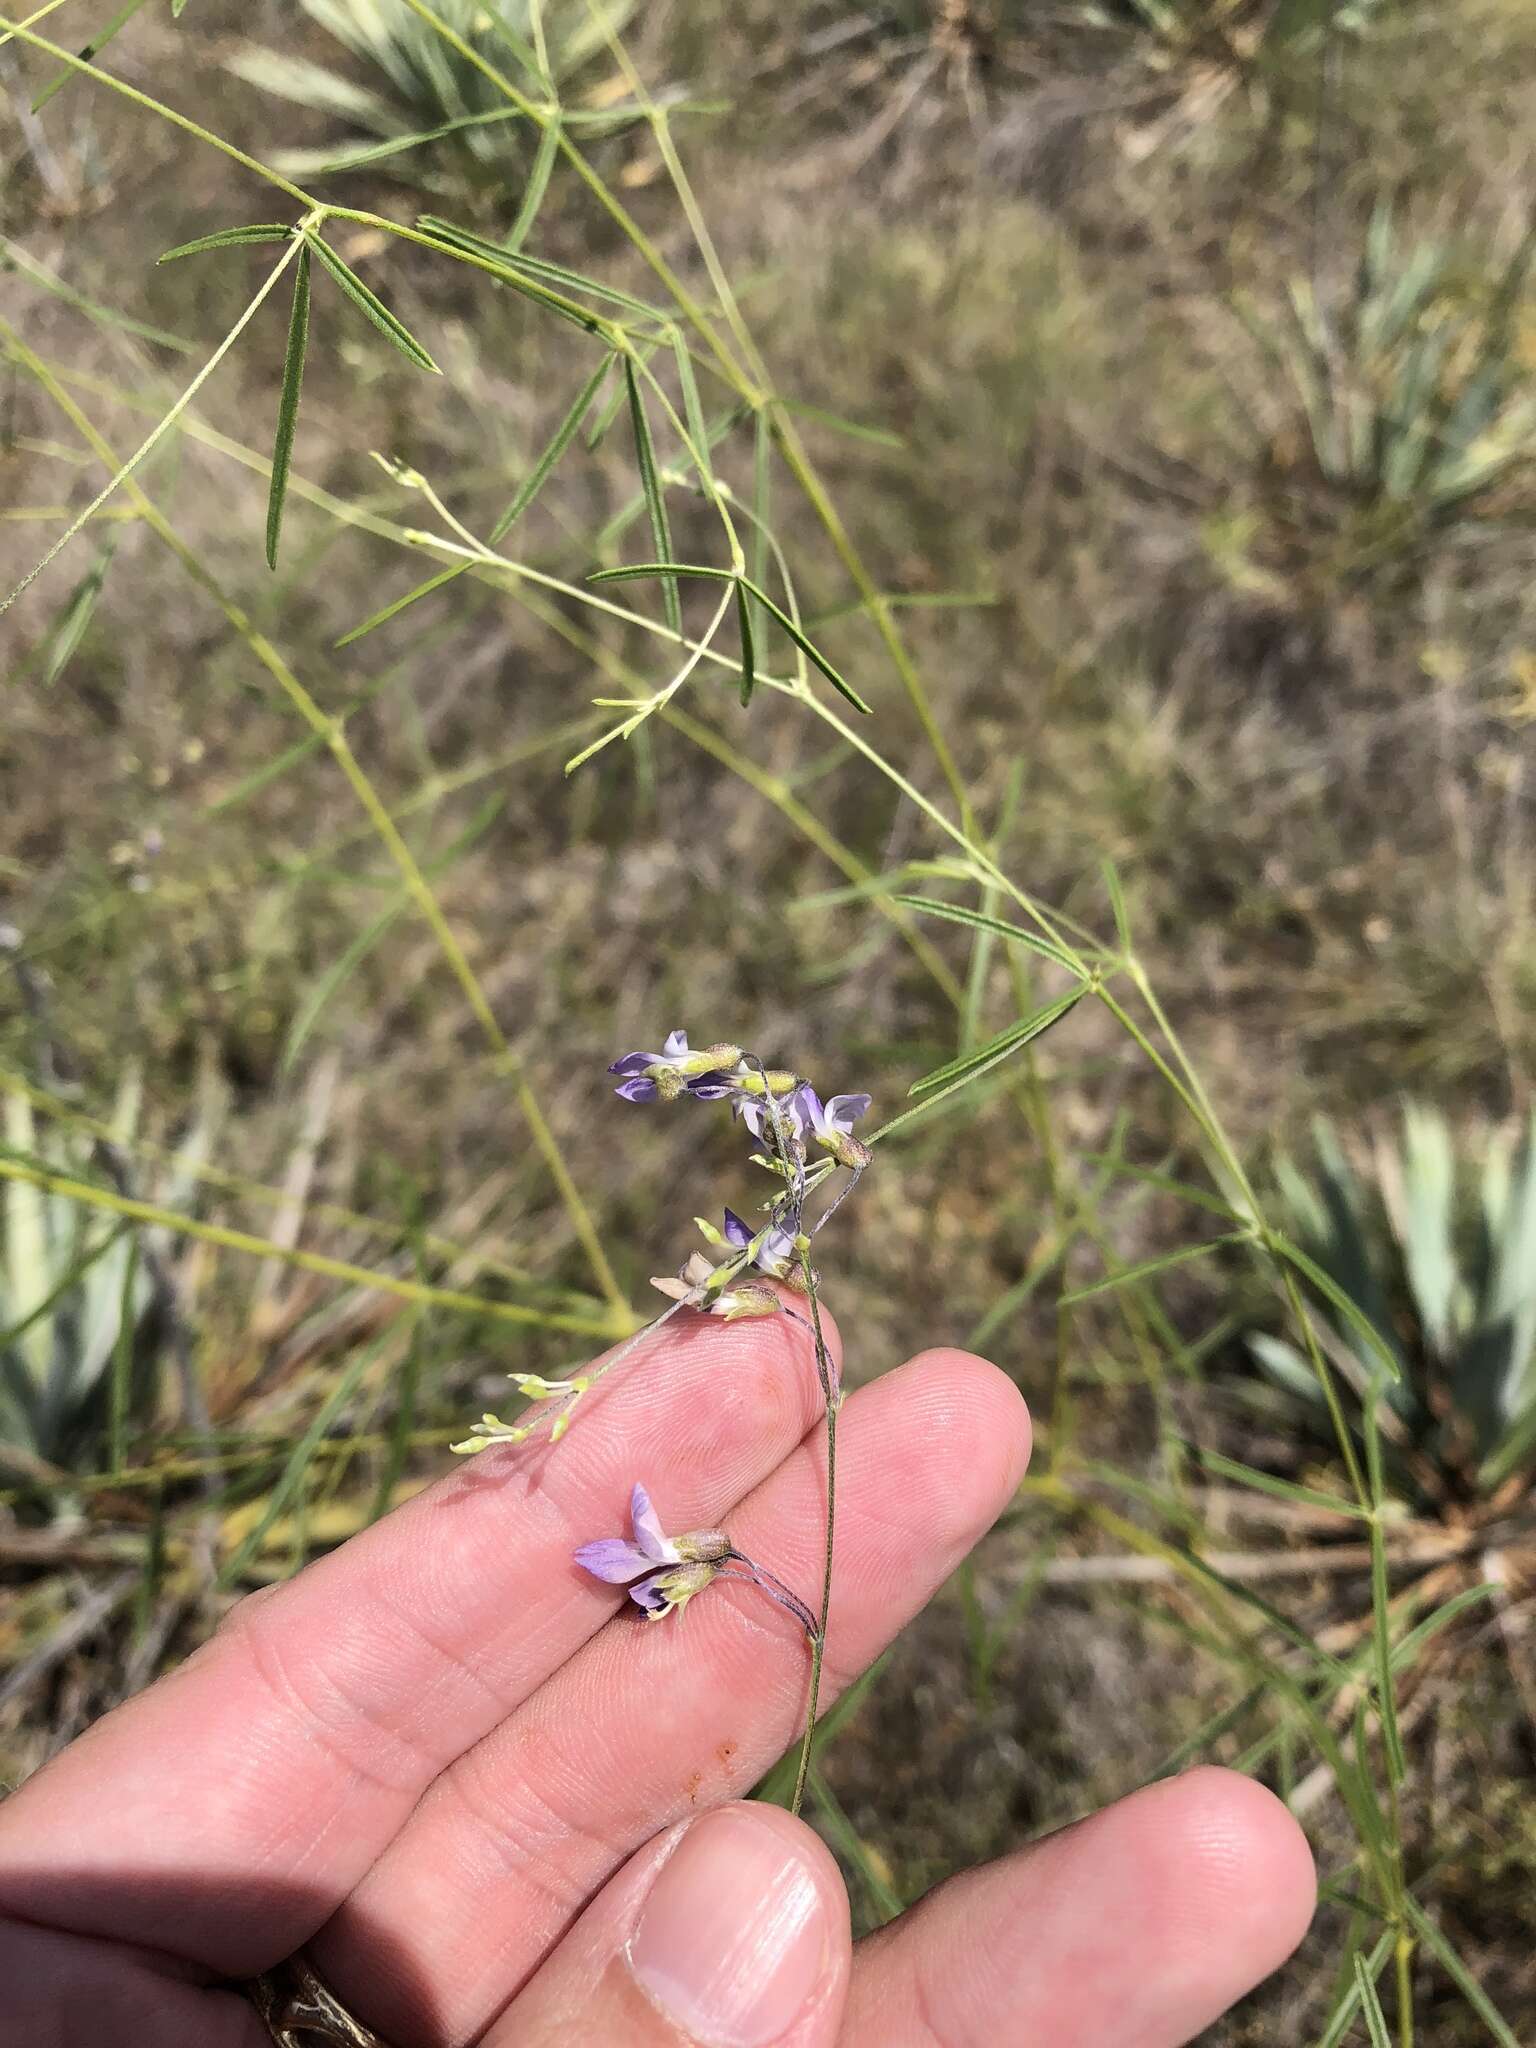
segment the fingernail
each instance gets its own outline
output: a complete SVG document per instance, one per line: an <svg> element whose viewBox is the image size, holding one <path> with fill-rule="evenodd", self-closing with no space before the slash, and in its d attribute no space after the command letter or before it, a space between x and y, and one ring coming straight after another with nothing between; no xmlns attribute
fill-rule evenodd
<svg viewBox="0 0 1536 2048"><path fill-rule="evenodd" d="M656 1879L628 1948L632 1972L644 1992L666 2016L705 2048L770 2048L799 2016L829 1963L827 1911L808 1856L771 1819L748 1808L734 1808L704 1817L692 1825Z"/></svg>

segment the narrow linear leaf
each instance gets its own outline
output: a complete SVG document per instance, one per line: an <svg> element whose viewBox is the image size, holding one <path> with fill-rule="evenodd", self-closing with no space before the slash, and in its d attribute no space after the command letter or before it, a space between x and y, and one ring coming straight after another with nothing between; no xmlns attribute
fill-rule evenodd
<svg viewBox="0 0 1536 2048"><path fill-rule="evenodd" d="M290 225L279 223L257 223L221 230L177 246L163 253L156 262L162 264L207 251L229 247L287 241L294 232Z"/></svg>
<svg viewBox="0 0 1536 2048"><path fill-rule="evenodd" d="M1072 965L1066 955L1058 948L1025 929L998 917L966 907L916 895L898 895L895 900L907 907L1003 937L1062 965Z"/></svg>
<svg viewBox="0 0 1536 2048"><path fill-rule="evenodd" d="M654 446L633 355L624 356L624 375L638 470L645 499L655 551L660 560L657 571L662 577L664 614L669 629L681 635L681 609L677 578L672 572L673 550L663 490L658 476Z"/></svg>
<svg viewBox="0 0 1536 2048"><path fill-rule="evenodd" d="M1365 2020L1372 2048L1392 2048L1387 2022L1381 2005L1374 1977L1358 1950L1352 1960L1360 2008Z"/></svg>
<svg viewBox="0 0 1536 2048"><path fill-rule="evenodd" d="M756 663L755 640L749 599L742 583L738 580L735 587L742 665L740 684L740 702L744 708L750 704L756 681Z"/></svg>
<svg viewBox="0 0 1536 2048"><path fill-rule="evenodd" d="M489 536L491 544L499 543L532 503L579 431L585 417L610 370L614 358L610 355L604 358L586 382L535 463L527 478L491 528Z"/></svg>
<svg viewBox="0 0 1536 2048"><path fill-rule="evenodd" d="M57 682L78 649L96 609L119 538L110 532L95 561L70 595L44 645L40 662L39 683L46 690Z"/></svg>
<svg viewBox="0 0 1536 2048"><path fill-rule="evenodd" d="M1437 1959L1501 2048L1520 2048L1516 2036L1464 1962L1410 1892L1404 1896L1404 1904L1408 1914L1425 1945Z"/></svg>
<svg viewBox="0 0 1536 2048"><path fill-rule="evenodd" d="M1071 1306L1137 1282L1161 1272L1202 1258L1222 1248L1248 1241L1245 1232L1231 1232L1197 1245L1182 1247L1174 1251L1142 1262L1061 1297L1061 1306Z"/></svg>
<svg viewBox="0 0 1536 2048"><path fill-rule="evenodd" d="M377 296L319 236L311 236L310 243L316 256L342 290L377 328L415 365L433 374L440 374L439 366L428 352Z"/></svg>
<svg viewBox="0 0 1536 2048"><path fill-rule="evenodd" d="M816 422L853 439L897 450L904 450L907 444L903 437L890 430L856 421L800 400L781 399L777 402L787 412Z"/></svg>
<svg viewBox="0 0 1536 2048"><path fill-rule="evenodd" d="M388 603L334 642L338 650L348 646L389 621L412 605L463 574L468 564L457 563L429 577L398 598Z"/></svg>
<svg viewBox="0 0 1536 2048"><path fill-rule="evenodd" d="M1322 2034L1318 2038L1315 2048L1338 2048L1350 2031L1360 2007L1359 1983L1351 1976L1350 1980L1344 1985ZM1365 1963L1373 1982L1385 1965L1395 1941L1395 1933L1389 1929L1377 1941Z"/></svg>
<svg viewBox="0 0 1536 2048"><path fill-rule="evenodd" d="M596 572L587 579L593 583L631 580L662 575L672 578L685 576L720 581L741 581L751 596L766 609L807 657L848 702L864 715L871 715L871 708L858 694L799 627L758 584L731 571L710 566L681 564L670 561L659 561Z"/></svg>
<svg viewBox="0 0 1536 2048"><path fill-rule="evenodd" d="M1194 1446L1195 1456L1203 1467L1214 1474L1299 1505L1328 1511L1350 1519L1369 1520L1368 1512L1357 1503L1321 1490L1297 1484L1245 1464L1214 1451Z"/></svg>
<svg viewBox="0 0 1536 2048"><path fill-rule="evenodd" d="M915 1082L908 1091L913 1097L943 1086L970 1080L1040 1035L1069 1011L1081 998L1086 990L1080 985L1061 997L1047 1004L1027 1018L1010 1025L980 1048L951 1061Z"/></svg>
<svg viewBox="0 0 1536 2048"><path fill-rule="evenodd" d="M1269 1231L1267 1240L1271 1248L1290 1263L1323 1294L1365 1344L1394 1382L1400 1382L1402 1376L1399 1364L1381 1333L1348 1294L1327 1272L1297 1246L1277 1231Z"/></svg>
<svg viewBox="0 0 1536 2048"><path fill-rule="evenodd" d="M93 61L100 53L146 4L146 0L126 0L117 13L81 46L78 55L86 61ZM31 112L38 114L70 80L79 75L74 69L64 69L57 73L32 102Z"/></svg>
<svg viewBox="0 0 1536 2048"><path fill-rule="evenodd" d="M1131 936L1124 898L1118 872L1113 862L1106 857L1101 865L1114 919L1117 935L1122 952L1129 954L1132 946Z"/></svg>
<svg viewBox="0 0 1536 2048"><path fill-rule="evenodd" d="M507 239L506 247L509 252L518 252L532 229L542 205L559 152L562 138L562 125L558 114L551 118L541 134L519 210Z"/></svg>
<svg viewBox="0 0 1536 2048"><path fill-rule="evenodd" d="M266 529L266 555L269 568L275 572L298 415L309 328L311 264L309 247L302 248L298 260L272 458Z"/></svg>
<svg viewBox="0 0 1536 2048"><path fill-rule="evenodd" d="M713 491L714 482L710 459L710 436L687 342L680 329L673 327L671 335L672 345L684 407L684 414L694 466L706 488Z"/></svg>

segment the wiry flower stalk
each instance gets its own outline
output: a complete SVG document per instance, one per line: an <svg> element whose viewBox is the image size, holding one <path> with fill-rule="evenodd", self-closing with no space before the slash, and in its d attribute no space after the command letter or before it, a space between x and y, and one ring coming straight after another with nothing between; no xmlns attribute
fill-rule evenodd
<svg viewBox="0 0 1536 2048"><path fill-rule="evenodd" d="M806 1633L811 1653L807 1712L792 1801L796 1813L802 1805L813 1750L830 1607L835 1537L837 1420L843 1394L822 1323L819 1277L810 1260L812 1239L857 1185L871 1157L851 1126L870 1107L868 1094L836 1095L824 1102L810 1082L792 1071L769 1068L755 1055L729 1043L693 1050L684 1031L674 1030L658 1051L631 1051L611 1064L619 1096L634 1103L726 1102L764 1149L752 1158L782 1183L756 1227L727 1207L721 1229L699 1218L701 1232L720 1260L693 1252L676 1275L652 1280L671 1305L598 1365L556 1381L517 1371L508 1376L537 1412L512 1424L487 1413L453 1449L470 1455L498 1443L522 1444L547 1422L551 1444L561 1440L582 1397L670 1318L686 1309L731 1320L784 1314L810 1330L823 1401L827 1449L827 1494L819 1613L715 1529L675 1538L664 1535L644 1488L636 1484L630 1505L634 1539L606 1538L581 1546L575 1561L600 1579L628 1585L630 1597L654 1620L680 1610L718 1577L752 1583L795 1617ZM849 1177L808 1227L806 1198L841 1170ZM808 1313L802 1316L782 1299L772 1282L803 1298ZM810 1143L826 1155L808 1165Z"/></svg>

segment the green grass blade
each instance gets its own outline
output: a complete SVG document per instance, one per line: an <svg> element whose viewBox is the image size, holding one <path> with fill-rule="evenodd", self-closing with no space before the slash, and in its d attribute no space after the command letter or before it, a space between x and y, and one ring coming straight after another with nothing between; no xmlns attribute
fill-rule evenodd
<svg viewBox="0 0 1536 2048"><path fill-rule="evenodd" d="M1068 958L1059 948L1008 921L984 912L917 895L897 895L895 901L909 908L1003 937L1061 965L1070 965Z"/></svg>
<svg viewBox="0 0 1536 2048"><path fill-rule="evenodd" d="M414 365L433 374L440 374L439 366L428 352L377 296L319 236L309 237L309 243L317 257L341 289L392 344Z"/></svg>
<svg viewBox="0 0 1536 2048"><path fill-rule="evenodd" d="M291 225L279 223L255 223L221 230L174 247L156 258L159 265L203 252L234 246L242 246L287 241L293 233Z"/></svg>
<svg viewBox="0 0 1536 2048"><path fill-rule="evenodd" d="M135 1340L137 1332L136 1295L139 1264L139 1238L134 1234L128 1238L127 1257L124 1263L118 1328L113 1346L108 1394L108 1450L111 1471L121 1471L126 1466L126 1437L131 1401Z"/></svg>
<svg viewBox="0 0 1536 2048"><path fill-rule="evenodd" d="M301 394L309 328L311 266L309 246L302 249L298 259L273 450L266 528L266 556L270 570L277 569L278 551Z"/></svg>
<svg viewBox="0 0 1536 2048"><path fill-rule="evenodd" d="M673 570L673 550L664 494L659 477L652 437L633 356L624 356L624 375L638 470L645 498L655 553L659 559L654 571L662 577L664 615L669 629L680 636L682 631L681 610L677 578Z"/></svg>

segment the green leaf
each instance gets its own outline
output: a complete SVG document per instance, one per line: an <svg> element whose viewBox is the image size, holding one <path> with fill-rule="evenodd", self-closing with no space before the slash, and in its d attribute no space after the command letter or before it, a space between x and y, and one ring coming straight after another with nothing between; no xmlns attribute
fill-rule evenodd
<svg viewBox="0 0 1536 2048"><path fill-rule="evenodd" d="M622 361L638 470L647 510L655 552L659 559L656 570L662 577L664 614L670 630L681 637L682 626L677 577L671 570L673 551L664 494L659 477L653 442L633 355L626 354Z"/></svg>
<svg viewBox="0 0 1536 2048"><path fill-rule="evenodd" d="M493 545L500 542L534 500L576 435L614 360L611 354L603 359L584 385L537 460L528 476L491 528L489 538Z"/></svg>
<svg viewBox="0 0 1536 2048"><path fill-rule="evenodd" d="M1062 965L1072 965L1067 955L1051 943L1008 921L970 908L916 895L898 895L895 900L906 907L1001 936Z"/></svg>
<svg viewBox="0 0 1536 2048"><path fill-rule="evenodd" d="M1267 1237L1268 1247L1296 1268L1336 1309L1383 1367L1394 1382L1400 1382L1403 1376L1398 1361L1382 1334L1338 1283L1311 1258L1281 1233L1271 1230Z"/></svg>
<svg viewBox="0 0 1536 2048"><path fill-rule="evenodd" d="M1356 1974L1352 1971L1343 1985L1322 2033L1315 2048L1339 2048L1350 2031L1360 2007L1360 1990ZM1373 1983L1386 1964L1396 1940L1395 1932L1389 1929L1379 1937L1364 1965ZM1358 1952L1354 1960L1357 1967L1360 1961Z"/></svg>
<svg viewBox="0 0 1536 2048"><path fill-rule="evenodd" d="M1087 991L1081 983L1065 995L1047 1004L1030 1016L1007 1027L982 1047L951 1061L912 1084L908 1095L925 1094L937 1089L961 1085L975 1078L1038 1037L1069 1012Z"/></svg>
<svg viewBox="0 0 1536 2048"><path fill-rule="evenodd" d="M671 562L654 562L627 566L594 573L588 580L594 583L633 580L659 575L699 578L720 581L740 581L754 599L766 609L834 687L861 713L870 715L872 709L852 688L792 619L752 580L712 566L688 565Z"/></svg>
<svg viewBox="0 0 1536 2048"><path fill-rule="evenodd" d="M1374 1979L1361 1955L1357 1952L1353 1958L1353 1966L1360 2007L1365 2019L1372 2048L1392 2048L1385 2015L1381 2006Z"/></svg>
<svg viewBox="0 0 1536 2048"><path fill-rule="evenodd" d="M1483 2022L1493 2039L1503 2048L1520 2048L1515 2035L1476 1980L1471 1971L1412 1894L1404 1895L1404 1907L1425 1945L1441 1964L1471 2008Z"/></svg>
<svg viewBox="0 0 1536 2048"><path fill-rule="evenodd" d="M82 641L98 603L109 567L118 543L117 533L109 533L94 563L69 596L41 648L38 679L42 688L49 688L59 680Z"/></svg>
<svg viewBox="0 0 1536 2048"><path fill-rule="evenodd" d="M377 296L319 236L315 235L308 239L316 256L342 290L407 359L420 368L434 374L440 374L439 365Z"/></svg>
<svg viewBox="0 0 1536 2048"><path fill-rule="evenodd" d="M738 580L735 587L742 665L740 688L740 701L743 708L750 704L756 680L756 657L750 603L742 582Z"/></svg>
<svg viewBox="0 0 1536 2048"><path fill-rule="evenodd" d="M517 216L507 239L506 247L509 252L518 251L532 229L546 194L552 172L560 150L562 131L561 121L557 112L548 122L541 134Z"/></svg>
<svg viewBox="0 0 1536 2048"><path fill-rule="evenodd" d="M266 555L270 569L275 572L299 407L309 328L310 292L310 253L307 245L300 253L296 268L294 291L272 459L266 529Z"/></svg>
<svg viewBox="0 0 1536 2048"><path fill-rule="evenodd" d="M157 264L165 264L187 256L227 247L287 241L294 232L290 225L278 223L257 223L225 229L196 239L168 250L157 259Z"/></svg>
<svg viewBox="0 0 1536 2048"><path fill-rule="evenodd" d="M1181 1247L1171 1252L1144 1261L1061 1297L1061 1306L1071 1306L1140 1281L1165 1270L1197 1260L1223 1248L1250 1241L1246 1232L1231 1232L1196 1245Z"/></svg>
<svg viewBox="0 0 1536 2048"><path fill-rule="evenodd" d="M146 4L146 0L126 0L115 15L99 30L93 33L78 51L78 57L93 62L100 53ZM32 101L31 110L36 115L73 78L80 74L72 67L59 71ZM180 9L173 1L173 13L179 15Z"/></svg>
<svg viewBox="0 0 1536 2048"><path fill-rule="evenodd" d="M1215 1451L1193 1446L1195 1456L1205 1469L1244 1485L1302 1506L1324 1510L1357 1520L1370 1520L1368 1512L1357 1503L1325 1491L1297 1484L1239 1462Z"/></svg>
<svg viewBox="0 0 1536 2048"><path fill-rule="evenodd" d="M1118 939L1122 952L1128 956L1133 948L1125 903L1118 873L1113 862L1106 857L1100 863L1110 901Z"/></svg>

